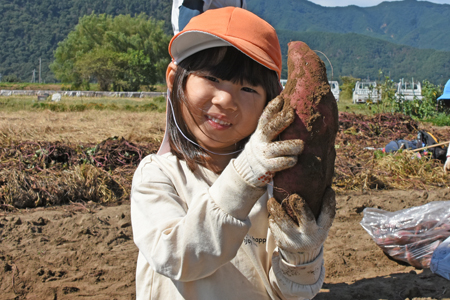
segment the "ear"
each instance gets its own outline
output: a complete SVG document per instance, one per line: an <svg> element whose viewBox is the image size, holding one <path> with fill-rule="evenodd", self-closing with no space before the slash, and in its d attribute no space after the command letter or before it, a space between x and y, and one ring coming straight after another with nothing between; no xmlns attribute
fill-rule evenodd
<svg viewBox="0 0 450 300"><path fill-rule="evenodd" d="M171 92L173 87L177 66L174 62L170 62L168 66L166 72L166 82L168 90Z"/></svg>

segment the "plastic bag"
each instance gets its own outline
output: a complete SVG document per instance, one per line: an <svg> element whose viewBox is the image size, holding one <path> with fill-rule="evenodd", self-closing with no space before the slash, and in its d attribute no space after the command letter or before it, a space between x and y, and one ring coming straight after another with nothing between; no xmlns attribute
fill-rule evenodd
<svg viewBox="0 0 450 300"><path fill-rule="evenodd" d="M386 254L394 259L408 263L417 268L428 268L434 251L444 240L450 236L450 201L436 201L420 206L409 208L394 212L390 212L374 208L365 208L363 212L364 216L360 224L370 235L375 242Z"/></svg>

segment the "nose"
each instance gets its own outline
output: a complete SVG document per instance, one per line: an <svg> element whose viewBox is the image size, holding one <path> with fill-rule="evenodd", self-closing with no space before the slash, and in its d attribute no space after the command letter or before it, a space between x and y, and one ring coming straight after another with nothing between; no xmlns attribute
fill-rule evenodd
<svg viewBox="0 0 450 300"><path fill-rule="evenodd" d="M237 106L237 102L236 100L238 96L238 94L234 87L229 87L231 88L222 89L217 91L212 100L212 103L226 110L236 111L238 107Z"/></svg>

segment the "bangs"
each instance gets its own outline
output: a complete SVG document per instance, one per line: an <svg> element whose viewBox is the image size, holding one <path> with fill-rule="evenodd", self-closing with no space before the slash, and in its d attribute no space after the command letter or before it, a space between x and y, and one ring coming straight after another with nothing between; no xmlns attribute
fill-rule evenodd
<svg viewBox="0 0 450 300"><path fill-rule="evenodd" d="M257 86L259 85L267 87L273 85L274 81L277 86L278 79L275 71L271 70L259 63L255 61L240 51L231 46L228 47L221 47L211 48L195 53L178 64L189 72L205 71L217 78L235 83L243 84L245 82L253 86Z"/></svg>

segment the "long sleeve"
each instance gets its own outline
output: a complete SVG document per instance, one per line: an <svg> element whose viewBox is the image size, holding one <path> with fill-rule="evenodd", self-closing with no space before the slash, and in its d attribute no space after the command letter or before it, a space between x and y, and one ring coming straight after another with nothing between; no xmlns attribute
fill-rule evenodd
<svg viewBox="0 0 450 300"><path fill-rule="evenodd" d="M309 299L319 291L324 279L323 253L311 262L297 266L290 264L283 259L276 247L274 238L268 226L267 189L254 187L245 181L246 170L232 160L220 176L200 167L198 171L191 173L185 163L169 153L163 156L151 155L142 161L134 174L131 196L131 212L134 242L139 249L136 279L136 299L219 299L273 300L286 299Z"/></svg>
<svg viewBox="0 0 450 300"><path fill-rule="evenodd" d="M242 180L231 163L210 187L207 180L198 180L205 174L193 173L175 159L169 160L165 157L149 156L143 160L134 175L131 196L131 209L134 240L140 251L151 266L156 272L178 281L191 281L203 278L215 272L219 267L233 259L250 227L250 222L247 216L254 204L266 190L250 186Z"/></svg>
<svg viewBox="0 0 450 300"><path fill-rule="evenodd" d="M323 259L323 248L315 260L298 266L287 263L282 257L279 252L275 252L272 259L272 268L269 275L271 284L278 293L281 299L285 300L298 299L310 299L318 294L323 284L325 277L325 271Z"/></svg>

